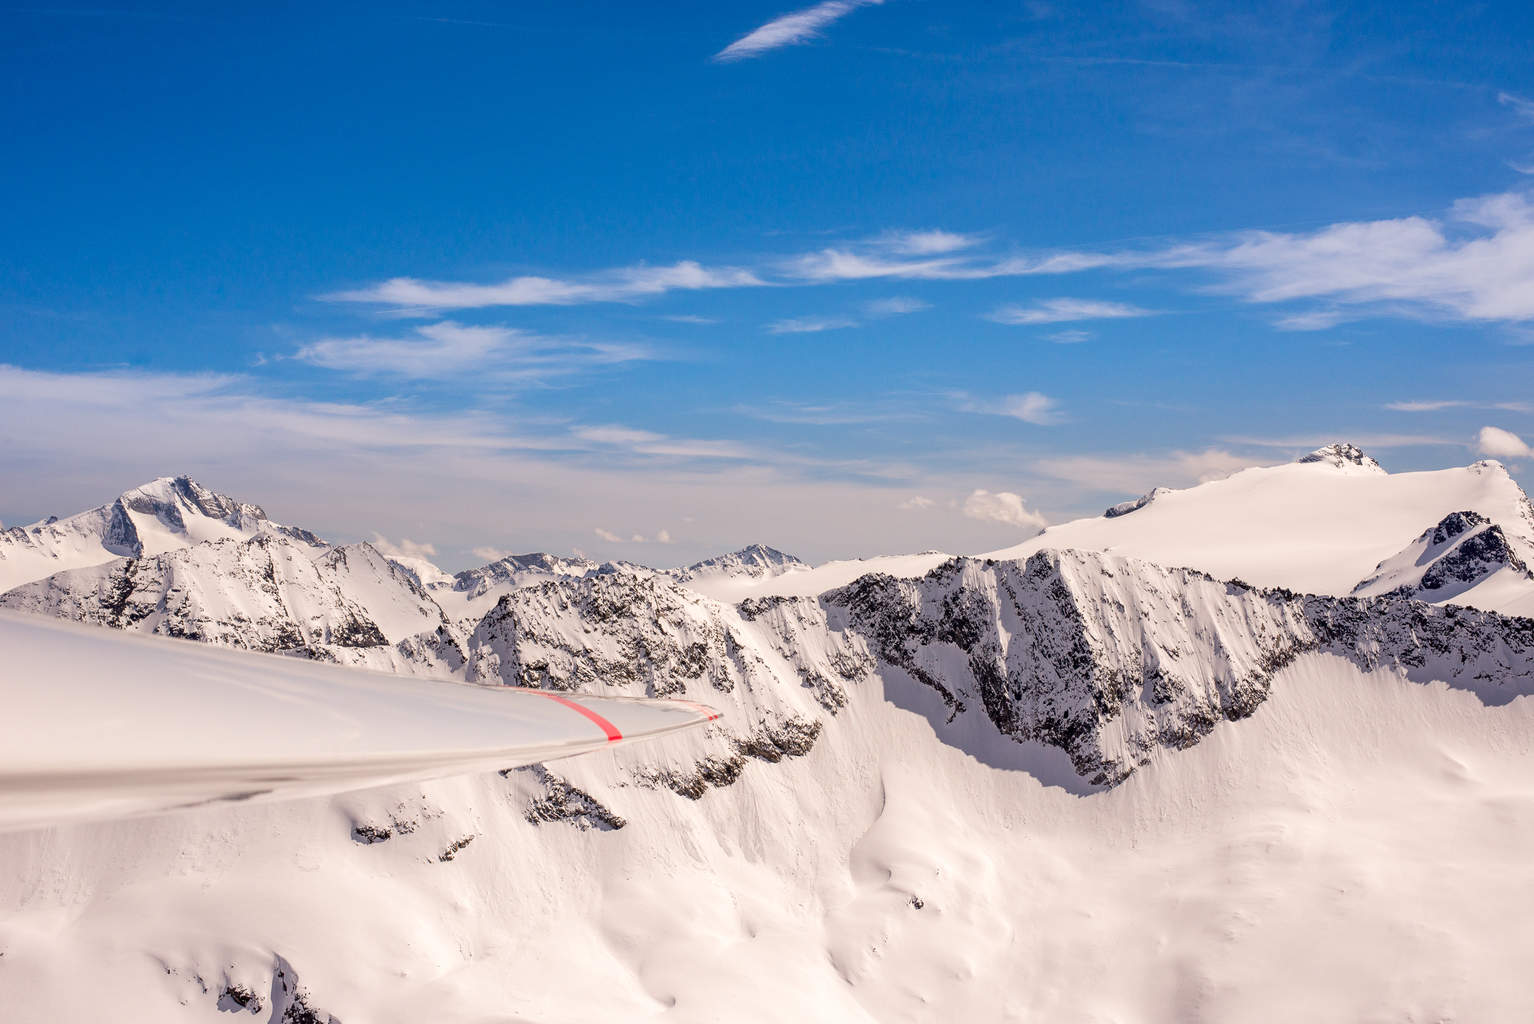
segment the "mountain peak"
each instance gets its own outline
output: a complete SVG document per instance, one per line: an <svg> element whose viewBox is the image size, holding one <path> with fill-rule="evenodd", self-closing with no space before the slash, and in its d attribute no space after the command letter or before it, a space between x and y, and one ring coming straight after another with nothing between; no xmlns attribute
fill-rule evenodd
<svg viewBox="0 0 1534 1024"><path fill-rule="evenodd" d="M1356 445L1345 442L1335 442L1326 445L1296 460L1299 464L1318 463L1327 463L1339 468L1350 465L1372 470L1384 471L1379 462L1368 455Z"/></svg>
<svg viewBox="0 0 1534 1024"><path fill-rule="evenodd" d="M236 500L207 488L187 475L160 477L124 492L119 498L127 507L135 511L157 514L167 507L179 507L196 512L211 519L222 520L234 526L241 521L262 521L268 518L260 506Z"/></svg>
<svg viewBox="0 0 1534 1024"><path fill-rule="evenodd" d="M790 570L809 567L806 563L794 556L760 543L753 543L736 551L706 559L687 567L683 572L684 579L700 574L744 575L753 577L774 576Z"/></svg>

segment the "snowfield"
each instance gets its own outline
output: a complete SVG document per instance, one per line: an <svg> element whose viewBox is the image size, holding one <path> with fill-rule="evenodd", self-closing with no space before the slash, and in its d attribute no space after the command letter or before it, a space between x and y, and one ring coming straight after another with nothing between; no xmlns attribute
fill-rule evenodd
<svg viewBox="0 0 1534 1024"><path fill-rule="evenodd" d="M8 1020L225 1021L216 1005L230 987L258 996L264 1022L290 1005L276 971L309 994L307 1004L342 1021L837 1020L1046 1020L1068 1022L1515 1020L1528 1009L1522 967L1534 930L1525 908L1534 898L1534 778L1529 701L1488 708L1471 695L1314 655L1282 671L1265 705L1193 749L1164 754L1117 789L1089 794L1041 781L1026 752L994 738L970 752L940 740L929 723L942 706L917 685L861 690L806 757L748 769L735 786L691 802L669 792L619 784L627 754L597 754L556 769L587 791L604 792L629 826L613 831L526 819L526 779L490 774L323 799L199 810L167 817L0 836L6 872L0 879L0 1015ZM354 838L356 823L412 822L413 831L365 846ZM442 853L467 836L475 839L445 863Z"/></svg>
<svg viewBox="0 0 1534 1024"><path fill-rule="evenodd" d="M456 575L283 527L200 538L35 575L34 552L17 559L0 607L90 626L2 618L5 757L73 764L81 744L142 744L147 758L217 761L257 743L299 757L458 749L463 773L315 795L299 777L285 799L227 800L158 815L0 832L0 1021L539 1022L614 1020L1184 1022L1188 1021L1513 1021L1529 1014L1522 960L1533 946L1534 648L1534 509L1499 464L1391 475L1354 447L1337 444L1300 461L1123 504L987 556L911 555L813 566L761 545L674 571L529 554ZM532 766L492 746L537 713L602 747L589 722L547 697L506 692L508 682L584 702L636 696L692 703L602 706L696 721L700 702L723 717L651 742ZM248 508L177 477L180 513Z"/></svg>

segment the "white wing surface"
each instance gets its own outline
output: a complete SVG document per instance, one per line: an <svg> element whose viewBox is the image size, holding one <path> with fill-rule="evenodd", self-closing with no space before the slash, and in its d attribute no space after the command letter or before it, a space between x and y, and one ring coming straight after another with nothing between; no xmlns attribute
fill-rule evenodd
<svg viewBox="0 0 1534 1024"><path fill-rule="evenodd" d="M14 615L0 615L0 829L35 827L73 820L130 816L224 801L312 795L557 759L700 725L719 716L711 708L690 702L565 694L404 677Z"/></svg>

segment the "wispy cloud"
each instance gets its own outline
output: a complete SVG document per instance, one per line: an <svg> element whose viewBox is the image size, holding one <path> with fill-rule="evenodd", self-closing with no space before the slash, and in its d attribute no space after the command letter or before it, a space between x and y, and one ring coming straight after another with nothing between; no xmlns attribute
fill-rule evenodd
<svg viewBox="0 0 1534 1024"><path fill-rule="evenodd" d="M432 543L418 542L403 537L398 543L392 542L376 531L372 536L371 543L384 555L395 558L430 559L437 556L437 549Z"/></svg>
<svg viewBox="0 0 1534 1024"><path fill-rule="evenodd" d="M1433 435L1409 434L1362 433L1345 431L1336 431L1329 434L1287 435L1272 437L1237 435L1219 438L1222 443L1247 447L1279 449L1291 452L1306 452L1340 440L1346 440L1367 450L1435 446L1463 445L1463 440Z"/></svg>
<svg viewBox="0 0 1534 1024"><path fill-rule="evenodd" d="M910 314L923 311L931 308L930 304L922 300L914 298L898 296L870 301L864 305L864 309L868 316L880 317Z"/></svg>
<svg viewBox="0 0 1534 1024"><path fill-rule="evenodd" d="M494 284L423 280L400 276L366 288L336 292L321 297L331 301L373 304L418 311L615 302L628 302L676 291L758 286L765 283L752 271L736 267L706 267L695 261L687 260L663 266L640 265L616 268L580 278L558 278L532 275L516 276Z"/></svg>
<svg viewBox="0 0 1534 1024"><path fill-rule="evenodd" d="M828 317L812 318L793 318L777 321L768 325L766 329L769 333L778 334L816 333L831 330L844 329L858 326L858 321L845 317Z"/></svg>
<svg viewBox="0 0 1534 1024"><path fill-rule="evenodd" d="M677 291L778 286L815 286L871 280L972 281L1011 277L1056 276L1092 271L1200 275L1184 282L1188 290L1228 294L1250 303L1288 306L1274 322L1281 330L1321 330L1365 315L1517 323L1534 319L1534 193L1514 191L1458 201L1440 218L1418 216L1334 224L1309 232L1246 231L1131 249L995 254L979 236L942 230L892 231L797 254L759 257L749 266L708 266L692 260L657 266L642 264L577 276L526 275L488 284L402 277L324 297L418 314L451 309L637 301ZM1005 323L1028 325L1146 316L1157 312L1120 302L1074 298L997 309L991 317ZM867 315L889 315L903 308L886 299L887 305Z"/></svg>
<svg viewBox="0 0 1534 1024"><path fill-rule="evenodd" d="M601 527L597 527L592 531L598 538L609 543L620 544L628 543L633 544L673 544L673 539L669 531L665 529L658 530L652 537L648 537L642 533L633 532L626 536Z"/></svg>
<svg viewBox="0 0 1534 1024"><path fill-rule="evenodd" d="M982 489L975 489L967 496L962 505L962 512L968 518L1037 530L1042 530L1047 524L1047 520L1038 512L1028 509L1024 500L1020 495L1012 492L992 492Z"/></svg>
<svg viewBox="0 0 1534 1024"><path fill-rule="evenodd" d="M780 272L789 278L804 283L818 284L886 278L907 279L952 279L973 276L967 260L953 256L910 257L879 248L866 246L831 247L789 258L780 264Z"/></svg>
<svg viewBox="0 0 1534 1024"><path fill-rule="evenodd" d="M717 62L728 62L752 58L781 47L804 43L816 38L822 29L850 13L857 7L880 4L883 0L828 0L813 6L781 16L766 23L732 43L713 58Z"/></svg>
<svg viewBox="0 0 1534 1024"><path fill-rule="evenodd" d="M1155 486L1184 486L1226 477L1239 470L1268 463L1273 460L1238 455L1222 449L1210 448L1198 452L1177 451L1159 454L1091 455L1051 457L1035 461L1033 468L1044 475L1105 494L1128 495L1145 493Z"/></svg>
<svg viewBox="0 0 1534 1024"><path fill-rule="evenodd" d="M1392 411L1417 413L1438 411L1457 408L1491 409L1524 413L1534 412L1534 404L1523 402L1486 402L1467 400L1419 400L1417 401L1399 401L1387 403L1384 408Z"/></svg>
<svg viewBox="0 0 1534 1024"><path fill-rule="evenodd" d="M1094 336L1092 332L1084 329L1067 329L1054 332L1046 336L1049 341L1058 344L1080 344L1091 340Z"/></svg>
<svg viewBox="0 0 1534 1024"><path fill-rule="evenodd" d="M1534 319L1534 208L1525 192L1508 192L1457 201L1443 220L1414 216L1388 220L1338 223L1309 233L1249 232L1225 239L1173 246L1154 253L1120 254L1116 262L1121 267L1211 270L1224 279L1220 287L1258 304L1320 299L1359 308L1363 312L1420 318L1515 322ZM1297 327L1323 325L1338 315L1334 309L1293 321Z"/></svg>
<svg viewBox="0 0 1534 1024"><path fill-rule="evenodd" d="M736 405L732 411L766 422L823 426L838 426L920 418L922 414L905 405L899 409L850 403L815 403L778 400L756 405Z"/></svg>
<svg viewBox="0 0 1534 1024"><path fill-rule="evenodd" d="M447 379L472 371L489 375L500 381L542 378L578 372L596 367L654 358L653 352L643 346L546 337L504 327L465 325L450 321L417 326L409 336L393 337L362 336L320 339L299 347L293 358L312 365L362 376L393 376L411 379Z"/></svg>
<svg viewBox="0 0 1534 1024"><path fill-rule="evenodd" d="M754 459L758 455L746 446L732 440L680 438L619 425L577 427L572 432L572 436L582 441L624 449L639 455L670 458L744 460Z"/></svg>
<svg viewBox="0 0 1534 1024"><path fill-rule="evenodd" d="M961 411L989 415L1006 416L1037 425L1052 425L1062 421L1058 400L1039 392L1031 391L1021 394L1007 395L997 399L989 399L973 396L965 392L953 392L948 396L953 399Z"/></svg>
<svg viewBox="0 0 1534 1024"><path fill-rule="evenodd" d="M908 255L932 255L950 253L974 247L983 240L980 236L937 229L909 231L890 231L873 241L897 254Z"/></svg>
<svg viewBox="0 0 1534 1024"><path fill-rule="evenodd" d="M1013 305L1001 307L988 316L999 323L1018 325L1033 325L1092 320L1135 318L1155 315L1155 311L1123 303L1069 298L1056 298L1042 301L1031 307Z"/></svg>
<svg viewBox="0 0 1534 1024"><path fill-rule="evenodd" d="M1319 310L1283 316L1274 321L1273 325L1281 330L1303 332L1327 330L1349 319L1347 315L1335 310Z"/></svg>
<svg viewBox="0 0 1534 1024"><path fill-rule="evenodd" d="M1524 119L1534 122L1534 100L1508 92L1504 91L1498 94L1498 101L1503 105L1510 107L1516 114Z"/></svg>

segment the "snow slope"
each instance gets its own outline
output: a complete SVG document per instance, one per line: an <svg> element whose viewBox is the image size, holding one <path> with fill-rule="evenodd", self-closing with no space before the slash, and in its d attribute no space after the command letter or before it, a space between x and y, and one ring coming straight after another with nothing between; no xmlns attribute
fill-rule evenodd
<svg viewBox="0 0 1534 1024"><path fill-rule="evenodd" d="M1042 549L1077 548L1128 555L1165 565L1193 567L1223 579L1239 578L1261 586L1281 586L1307 593L1345 594L1448 514L1464 510L1475 511L1499 526L1526 560L1534 554L1534 514L1525 495L1500 464L1487 460L1464 468L1389 474L1374 465L1322 460L1246 470L1190 489L1163 492L1143 507L1123 516L1084 519L1050 527L1029 541L984 556L999 559L1020 559Z"/></svg>
<svg viewBox="0 0 1534 1024"><path fill-rule="evenodd" d="M586 697L553 701L538 693L404 678L262 655L232 652L201 644L146 638L28 616L0 615L0 685L7 713L0 717L0 829L50 824L73 817L114 817L211 803L342 791L398 781L547 761L703 724L714 714L699 704Z"/></svg>
<svg viewBox="0 0 1534 1024"><path fill-rule="evenodd" d="M859 687L820 743L802 758L750 767L733 787L694 799L622 782L631 753L596 754L557 767L563 784L592 795L627 824L604 829L535 813L547 780L525 773L491 774L283 804L229 805L155 819L0 836L0 1017L9 1021L201 1022L281 1019L291 1005L346 1022L590 1021L1016 1021L1087 1022L1518 1020L1528 1009L1522 969L1534 922L1516 909L1534 902L1534 762L1529 701L1489 708L1473 696L1315 653L1278 672L1270 701L1193 749L1158 753L1151 767L1112 791L1080 795L1046 782L1004 743L966 751L940 741L929 722L944 710L932 693L896 678ZM237 1014L236 996L261 1005Z"/></svg>

